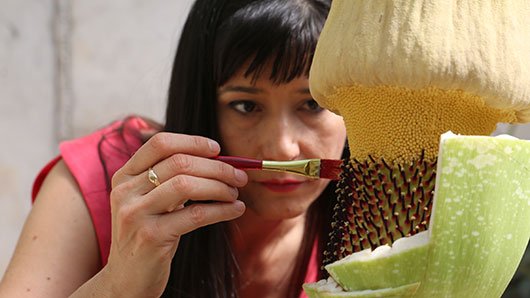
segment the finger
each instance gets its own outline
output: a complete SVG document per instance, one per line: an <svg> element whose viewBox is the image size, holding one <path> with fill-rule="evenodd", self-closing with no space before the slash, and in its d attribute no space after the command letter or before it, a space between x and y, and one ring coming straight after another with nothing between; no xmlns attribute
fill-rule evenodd
<svg viewBox="0 0 530 298"><path fill-rule="evenodd" d="M189 200L196 201L203 201L210 200L224 202L232 202L236 200L238 196L238 189L217 180L199 177L184 175L178 175L165 182L142 197L142 209L149 214L159 214L171 212L177 209Z"/></svg>
<svg viewBox="0 0 530 298"><path fill-rule="evenodd" d="M246 209L245 204L241 201L238 200L233 202L227 203L222 202L218 203L210 203L206 204L196 203L174 212L163 215L157 218L159 228L166 231L175 238L192 231L200 227L224 221L232 220L242 215Z"/></svg>
<svg viewBox="0 0 530 298"><path fill-rule="evenodd" d="M159 130L153 129L143 129L139 131L142 142L146 142L153 136L157 133L159 132Z"/></svg>
<svg viewBox="0 0 530 298"><path fill-rule="evenodd" d="M236 169L232 166L226 163L220 161L179 153L171 156L155 165L152 169L158 178L158 180L161 184L173 177L184 174L185 175L214 179L235 187L242 187L247 183L248 177L244 171ZM144 194L152 190L156 186L148 180L148 172L146 171L134 178L133 183L137 183L139 187L137 192Z"/></svg>
<svg viewBox="0 0 530 298"><path fill-rule="evenodd" d="M120 170L124 175L136 175L144 171L151 166L172 155L178 153L183 153L206 157L214 157L219 153L220 147L218 143L213 140L203 137L172 133L157 133L146 142L131 158Z"/></svg>

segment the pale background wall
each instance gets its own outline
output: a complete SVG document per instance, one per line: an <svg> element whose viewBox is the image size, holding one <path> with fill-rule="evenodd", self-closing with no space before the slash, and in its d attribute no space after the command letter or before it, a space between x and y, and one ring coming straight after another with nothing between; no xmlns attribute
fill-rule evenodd
<svg viewBox="0 0 530 298"><path fill-rule="evenodd" d="M131 113L139 114L162 120L164 113L165 97L173 53L183 21L192 1L188 0L88 0L0 0L0 223L0 278L3 274L12 253L25 218L30 208L30 196L31 184L38 171L46 162L57 154L57 145L61 140L79 136ZM530 139L530 128L501 126L499 132L509 132L520 137Z"/></svg>
<svg viewBox="0 0 530 298"><path fill-rule="evenodd" d="M17 239L30 206L31 184L38 171L46 162L57 154L57 145L62 140L82 135L115 120L133 113L147 116L160 121L164 118L165 97L175 47L192 0L14 0L0 0L0 279L3 274L14 249Z"/></svg>

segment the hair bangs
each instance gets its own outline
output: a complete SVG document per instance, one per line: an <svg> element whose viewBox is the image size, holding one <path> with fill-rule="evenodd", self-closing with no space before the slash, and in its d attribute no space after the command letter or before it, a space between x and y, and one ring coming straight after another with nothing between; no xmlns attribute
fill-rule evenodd
<svg viewBox="0 0 530 298"><path fill-rule="evenodd" d="M277 84L288 82L300 76L308 76L317 41L329 9L326 5L308 1L287 1L255 1L235 13L222 24L218 30L214 50L214 72L217 84L222 85L240 69L246 66L245 76L252 76L253 81L259 78L265 68L270 67L270 80Z"/></svg>

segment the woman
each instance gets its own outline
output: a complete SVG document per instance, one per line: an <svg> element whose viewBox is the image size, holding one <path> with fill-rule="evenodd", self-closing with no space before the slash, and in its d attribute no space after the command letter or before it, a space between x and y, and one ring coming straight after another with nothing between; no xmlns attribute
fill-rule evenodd
<svg viewBox="0 0 530 298"><path fill-rule="evenodd" d="M151 135L156 125L132 118L109 127L95 134L61 145L61 155L45 169L36 183L34 206L28 218L12 261L0 287L0 296L13 297L231 297L296 297L303 295L300 284L320 279L319 262L326 239L334 191L328 180L310 179L285 173L256 171L245 172L210 158L219 154L273 160L292 160L310 158L341 158L346 138L344 125L340 117L319 107L309 94L307 76L315 45L329 8L330 0L257 0L253 1L198 0L193 7L183 30L172 73L165 127L142 144L137 137Z"/></svg>

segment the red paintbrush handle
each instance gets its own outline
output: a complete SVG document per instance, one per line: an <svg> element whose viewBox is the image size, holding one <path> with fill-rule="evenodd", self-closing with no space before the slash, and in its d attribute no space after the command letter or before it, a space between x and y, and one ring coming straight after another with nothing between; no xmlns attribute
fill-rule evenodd
<svg viewBox="0 0 530 298"><path fill-rule="evenodd" d="M213 159L216 159L222 161L231 165L239 169L262 169L262 161L248 158L237 157L225 156L218 156Z"/></svg>

